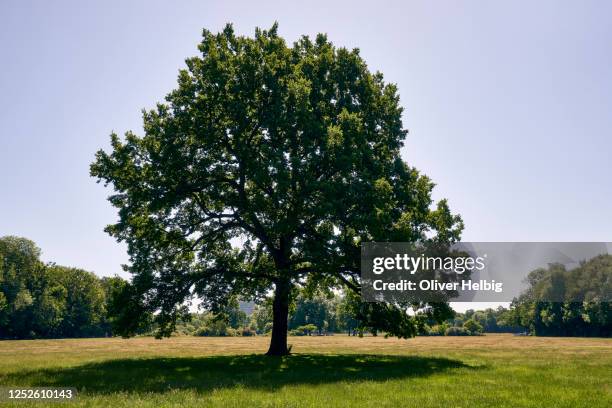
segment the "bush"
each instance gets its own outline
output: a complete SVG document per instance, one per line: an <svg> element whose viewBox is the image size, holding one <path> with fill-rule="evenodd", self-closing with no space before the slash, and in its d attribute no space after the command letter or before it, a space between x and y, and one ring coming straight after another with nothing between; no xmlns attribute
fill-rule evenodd
<svg viewBox="0 0 612 408"><path fill-rule="evenodd" d="M227 324L223 321L219 320L209 319L206 324L201 327L194 332L194 335L199 336L232 336L236 334L232 333L233 329L229 328Z"/></svg>
<svg viewBox="0 0 612 408"><path fill-rule="evenodd" d="M240 330L231 328L227 328L225 332L225 334L221 334L221 336L233 337L237 337L240 336Z"/></svg>
<svg viewBox="0 0 612 408"><path fill-rule="evenodd" d="M308 324L306 325L300 326L294 329L289 331L289 335L296 336L303 336L310 335L318 330L316 326L313 324Z"/></svg>
<svg viewBox="0 0 612 408"><path fill-rule="evenodd" d="M435 325L430 328L428 332L428 335L433 336L442 336L446 335L446 331L448 330L448 326L445 322L444 324L436 325Z"/></svg>
<svg viewBox="0 0 612 408"><path fill-rule="evenodd" d="M253 330L247 327L240 329L234 329L226 325L222 322L211 322L213 323L201 327L192 334L196 336L213 337L228 337L251 336L255 336L256 334Z"/></svg>
<svg viewBox="0 0 612 408"><path fill-rule="evenodd" d="M242 329L241 334L243 336L247 337L252 336L256 336L256 332L253 329L246 327Z"/></svg>
<svg viewBox="0 0 612 408"><path fill-rule="evenodd" d="M426 323L421 326L419 326L417 335L424 336L425 336L429 335L431 331L431 327L427 324Z"/></svg>
<svg viewBox="0 0 612 408"><path fill-rule="evenodd" d="M203 326L195 331L194 334L196 336L206 336L204 337L213 336L218 336L218 332L216 331L212 328L208 326Z"/></svg>
<svg viewBox="0 0 612 408"><path fill-rule="evenodd" d="M305 336L306 334L305 335L304 331L296 329L292 329L294 330L290 330L288 334L290 335L288 336Z"/></svg>
<svg viewBox="0 0 612 408"><path fill-rule="evenodd" d="M468 319L470 320L465 321L463 325L464 328L474 335L478 335L483 332L483 326L476 321L472 319Z"/></svg>
<svg viewBox="0 0 612 408"><path fill-rule="evenodd" d="M466 329L462 327L450 327L446 329L445 334L447 336L468 336L472 334Z"/></svg>
<svg viewBox="0 0 612 408"><path fill-rule="evenodd" d="M187 335L193 335L196 331L197 329L191 324L185 324L181 325L177 325L174 335L180 335L178 336Z"/></svg>
<svg viewBox="0 0 612 408"><path fill-rule="evenodd" d="M313 324L308 324L307 325L299 326L294 330L301 331L305 334L303 335L310 335L314 332L317 331L317 327Z"/></svg>

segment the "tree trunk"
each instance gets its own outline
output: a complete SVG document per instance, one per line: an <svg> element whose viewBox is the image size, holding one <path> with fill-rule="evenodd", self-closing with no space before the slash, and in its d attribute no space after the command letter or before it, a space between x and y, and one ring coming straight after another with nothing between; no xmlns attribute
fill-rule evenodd
<svg viewBox="0 0 612 408"><path fill-rule="evenodd" d="M273 303L273 325L270 346L266 355L271 356L282 356L290 354L287 345L288 317L289 301L291 286L289 282L284 281L275 283L275 293Z"/></svg>

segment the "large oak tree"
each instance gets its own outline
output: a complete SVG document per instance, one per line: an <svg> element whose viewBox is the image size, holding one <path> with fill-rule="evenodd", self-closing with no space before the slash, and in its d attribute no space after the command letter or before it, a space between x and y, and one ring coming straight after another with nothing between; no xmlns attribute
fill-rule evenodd
<svg viewBox="0 0 612 408"><path fill-rule="evenodd" d="M287 355L287 329L288 309L297 285L340 287L360 292L360 243L366 241L455 242L463 226L460 218L450 212L444 199L435 205L431 198L432 182L402 160L399 153L405 137L396 85L384 83L381 73L371 73L357 51L334 47L323 34L313 41L305 36L290 46L278 35L276 24L269 30L257 30L254 37L237 36L230 25L217 35L204 30L198 56L186 60L187 68L179 72L178 85L155 109L143 112L144 134L111 135L112 152L98 151L90 174L115 188L109 199L119 212L119 222L106 228L109 233L129 246L133 317L143 312L155 312L161 335L170 335L176 320L186 313L189 300L196 296L211 310L221 310L231 296L258 297L273 292L273 331L268 355ZM415 320L396 305L362 304L359 311L363 323L402 337L415 335ZM439 317L449 308L444 302L426 309ZM126 335L137 325L136 320L125 328Z"/></svg>

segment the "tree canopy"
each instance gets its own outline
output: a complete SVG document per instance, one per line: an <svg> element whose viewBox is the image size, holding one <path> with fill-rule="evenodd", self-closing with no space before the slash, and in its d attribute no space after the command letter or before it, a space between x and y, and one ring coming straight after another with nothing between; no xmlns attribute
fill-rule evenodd
<svg viewBox="0 0 612 408"><path fill-rule="evenodd" d="M237 36L230 24L217 34L204 30L198 56L186 60L186 69L180 70L177 88L153 109L143 112L144 134L111 135L112 151L98 151L90 174L115 189L109 200L118 209L119 221L107 227L107 232L129 246L134 310L155 312L161 335L169 335L194 295L213 311L222 308L232 296L257 297L274 290L272 338L269 355L287 354L287 319L290 300L295 294L296 285L328 287L343 286L359 293L360 243L367 241L432 241L446 243L457 241L463 226L460 217L451 213L445 199L434 205L431 196L433 182L403 161L399 153L407 133L402 124L402 111L396 86L385 82L381 73L371 73L357 49L336 48L322 33L313 40L305 36L289 46L274 26L268 30L257 29L254 37ZM364 306L360 317L396 336L415 335L412 319L396 305L371 304ZM439 303L426 310L447 311L449 307ZM135 322L124 325L127 335L136 328Z"/></svg>
<svg viewBox="0 0 612 408"><path fill-rule="evenodd" d="M535 335L554 336L594 336L609 337L612 333L612 310L609 305L612 294L612 255L602 254L582 263L575 268L567 270L562 264L554 264L532 271L526 279L530 286L519 297L513 300L509 314L509 320L516 325L524 327Z"/></svg>
<svg viewBox="0 0 612 408"><path fill-rule="evenodd" d="M43 263L40 259L41 250L29 239L12 236L0 237L0 338L41 338L105 336L112 334L113 317L108 315L108 305L112 296L110 288L114 285L126 285L125 281L118 277L104 278L100 279L92 273L81 269Z"/></svg>

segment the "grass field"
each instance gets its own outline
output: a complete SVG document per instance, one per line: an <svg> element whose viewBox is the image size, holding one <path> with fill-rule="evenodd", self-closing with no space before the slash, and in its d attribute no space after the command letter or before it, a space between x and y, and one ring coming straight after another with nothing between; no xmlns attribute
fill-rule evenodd
<svg viewBox="0 0 612 408"><path fill-rule="evenodd" d="M60 406L138 407L189 406L360 406L475 407L484 406L612 407L612 339L552 338L517 337L509 335L491 335L479 337L434 337L403 340L374 337L359 338L337 335L328 337L291 337L294 355L283 358L268 358L261 355L267 349L269 337L207 338L183 337L161 340L146 338L128 339L85 339L10 341L0 341L0 386L57 386L76 387L79 391L78 399ZM31 403L39 407L45 403ZM12 403L23 407L25 403Z"/></svg>

